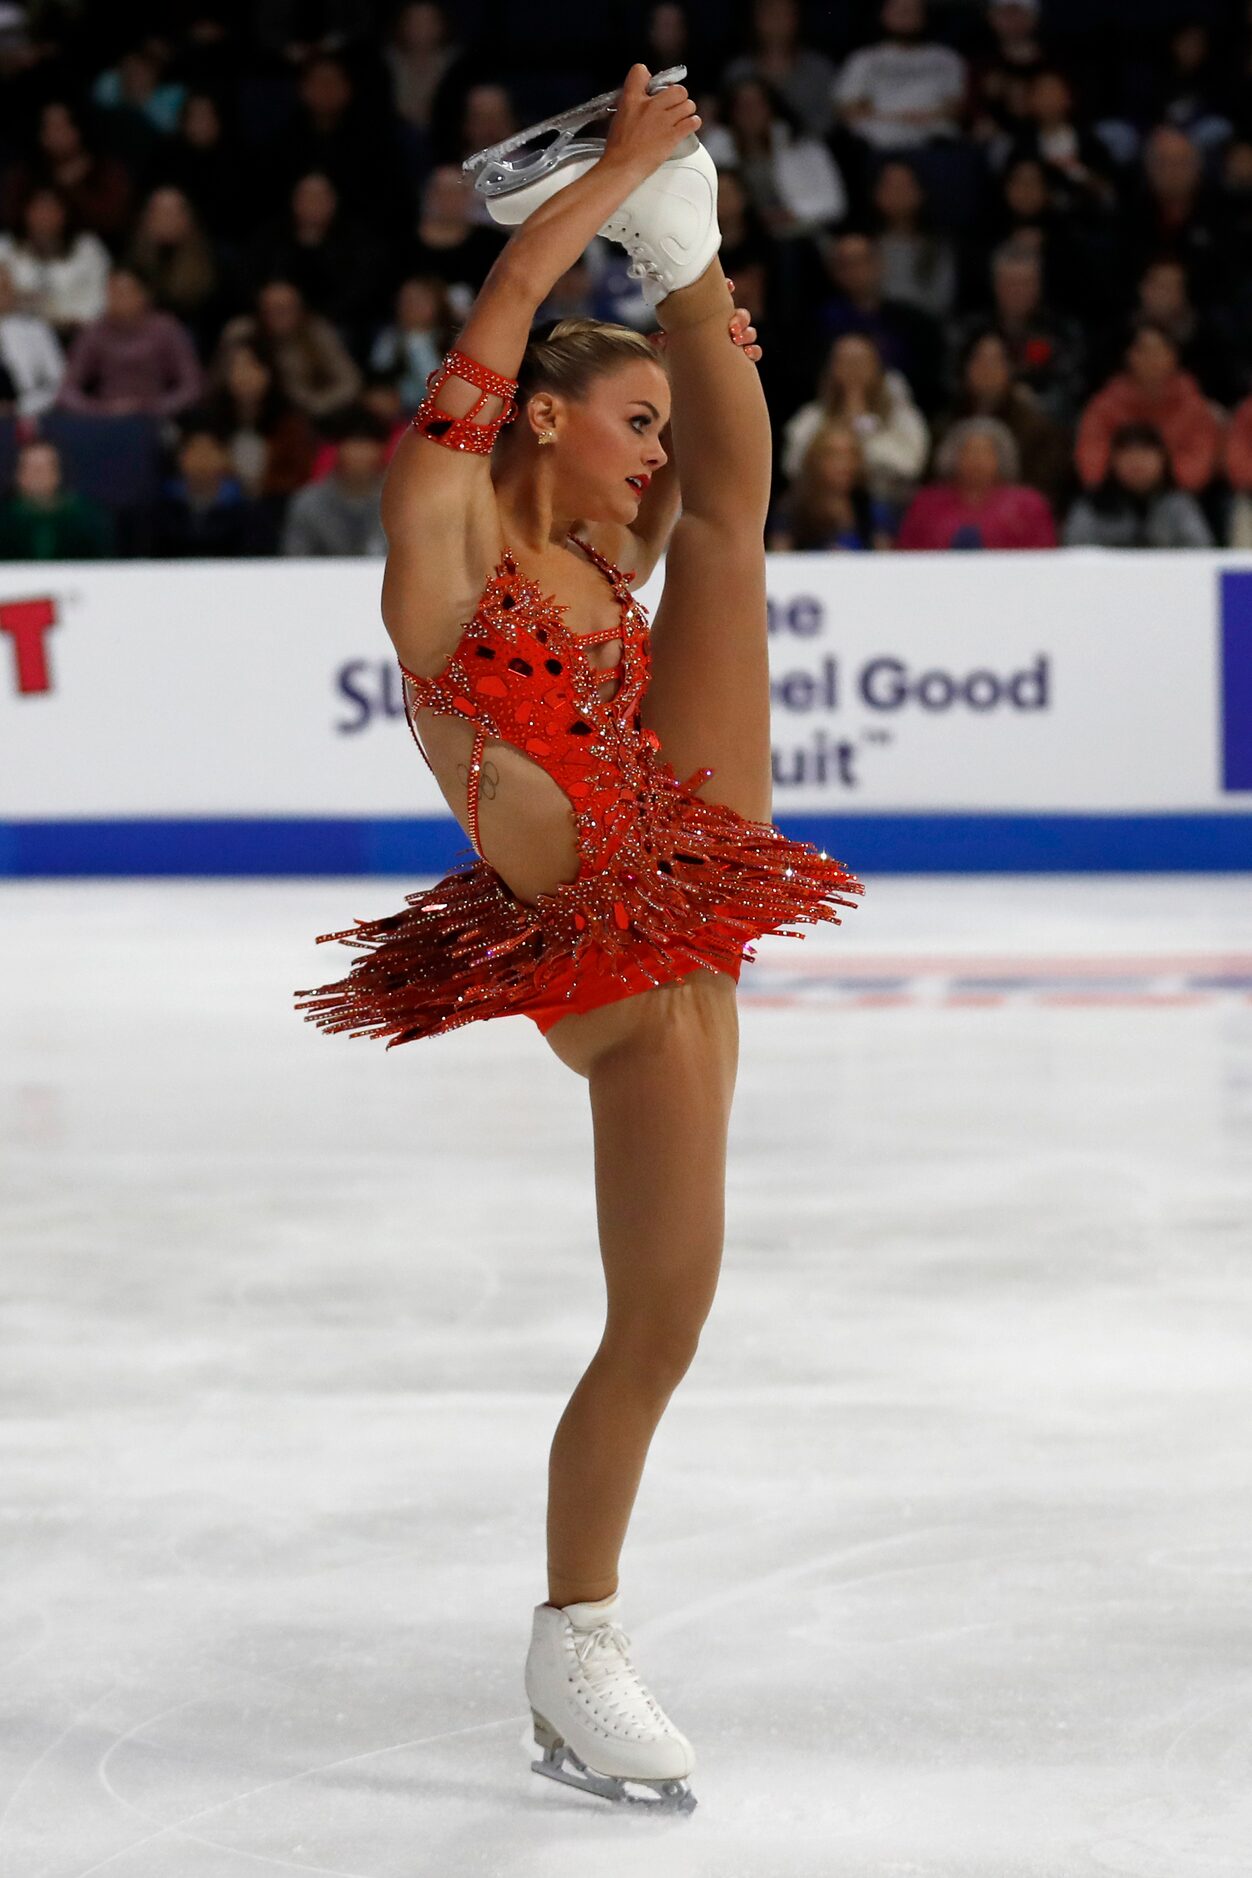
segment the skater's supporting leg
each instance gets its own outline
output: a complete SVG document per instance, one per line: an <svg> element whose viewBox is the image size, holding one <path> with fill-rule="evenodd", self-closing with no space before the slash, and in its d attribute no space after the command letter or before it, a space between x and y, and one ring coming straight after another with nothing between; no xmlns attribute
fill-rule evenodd
<svg viewBox="0 0 1252 1878"><path fill-rule="evenodd" d="M598 1220L608 1299L605 1333L556 1430L550 1457L548 1525L549 1602L558 1605L603 1599L618 1587L618 1560L652 1436L671 1394L690 1364L715 1293L722 1253L726 1137L736 1068L738 1035L734 982L724 975L700 971L692 981L632 1000L640 1017L632 1032L590 1066Z"/></svg>
<svg viewBox="0 0 1252 1878"><path fill-rule="evenodd" d="M704 765L717 772L701 793L755 819L769 820L771 809L769 685L763 540L771 480L771 426L756 366L728 335L728 310L733 306L720 265L715 260L698 282L661 300L656 312L665 330L672 394L671 431L684 508L667 550L665 585L652 632L653 675L643 714L682 780Z"/></svg>

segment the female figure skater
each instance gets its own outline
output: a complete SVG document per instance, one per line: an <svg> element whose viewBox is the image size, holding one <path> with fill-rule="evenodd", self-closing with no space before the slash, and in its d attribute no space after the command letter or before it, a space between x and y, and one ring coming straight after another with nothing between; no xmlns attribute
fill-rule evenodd
<svg viewBox="0 0 1252 1878"><path fill-rule="evenodd" d="M716 175L694 132L701 122L681 84L651 92L645 66L629 73L600 155L570 160L490 206L519 227L494 266L393 461L383 499L388 544L382 611L402 666L410 728L480 859L409 899L400 913L332 935L364 950L343 981L299 996L320 1027L403 1042L512 1012L531 1016L560 1060L588 1081L593 1120L598 1228L608 1296L605 1332L558 1425L551 1451L547 1529L548 1600L536 1607L524 1680L543 1757L534 1769L611 1798L690 1810L693 1749L642 1684L619 1623L618 1560L652 1435L694 1352L714 1295L722 1252L726 1136L738 1053L736 986L749 941L794 921L832 920L862 886L835 860L773 828L763 533L770 489L770 431L746 313L732 311L717 253ZM659 347L629 329L576 319L532 335L534 311L599 231L627 245L665 337ZM668 542L665 585L651 634L630 589L646 580Z"/></svg>

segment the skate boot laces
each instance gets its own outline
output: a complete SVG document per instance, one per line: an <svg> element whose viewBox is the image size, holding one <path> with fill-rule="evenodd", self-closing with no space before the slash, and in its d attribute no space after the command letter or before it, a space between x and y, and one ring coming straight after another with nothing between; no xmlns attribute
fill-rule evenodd
<svg viewBox="0 0 1252 1878"><path fill-rule="evenodd" d="M667 1726L666 1720L629 1657L631 1639L618 1624L606 1622L585 1633L574 1631L570 1640L583 1674L599 1701L640 1732L640 1738L647 1738L641 1709L663 1731Z"/></svg>
<svg viewBox="0 0 1252 1878"><path fill-rule="evenodd" d="M660 270L654 261L648 258L636 255L631 261L627 269L628 277L635 280L646 280L659 281L661 277Z"/></svg>

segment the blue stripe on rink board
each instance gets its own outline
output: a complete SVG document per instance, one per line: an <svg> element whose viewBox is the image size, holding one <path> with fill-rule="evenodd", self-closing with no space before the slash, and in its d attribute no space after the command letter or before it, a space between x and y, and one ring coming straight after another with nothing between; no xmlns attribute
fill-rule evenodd
<svg viewBox="0 0 1252 1878"><path fill-rule="evenodd" d="M1228 791L1252 791L1252 573L1245 571L1227 571L1222 574L1222 642L1224 787Z"/></svg>
<svg viewBox="0 0 1252 1878"><path fill-rule="evenodd" d="M151 819L0 822L0 877L208 875L233 876L369 875L425 876L468 864L473 854L462 831L447 818L398 819ZM1252 872L1252 813L1182 815L878 815L826 817L779 816L782 831L824 849L861 876L893 873Z"/></svg>

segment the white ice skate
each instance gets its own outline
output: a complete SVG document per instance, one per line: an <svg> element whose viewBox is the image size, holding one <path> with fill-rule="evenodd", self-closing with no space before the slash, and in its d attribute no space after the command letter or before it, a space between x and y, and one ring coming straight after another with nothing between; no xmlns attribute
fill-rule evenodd
<svg viewBox="0 0 1252 1878"><path fill-rule="evenodd" d="M698 279L722 244L717 221L717 172L699 138L692 132L663 164L640 184L598 231L602 237L618 242L631 256L630 276L642 280L645 301L654 306L669 293ZM605 138L576 135L599 117L610 114L620 92L607 93L470 157L463 166L487 201L489 214L500 224L518 226L545 201L587 172L604 151ZM687 70L680 65L658 75L649 83L649 93L681 80ZM536 149L536 140L556 129L556 140Z"/></svg>
<svg viewBox="0 0 1252 1878"><path fill-rule="evenodd" d="M579 134L612 115L621 96L620 87L556 114L466 158L461 168L487 202L494 220L517 225L554 192L583 173L603 152L606 136ZM686 77L686 66L674 66L655 75L648 84L648 94L654 94ZM547 180L551 184L540 192L536 185ZM560 173L561 181L550 180Z"/></svg>
<svg viewBox="0 0 1252 1878"><path fill-rule="evenodd" d="M559 1610L543 1603L535 1608L524 1686L531 1706L536 1743L543 1749L543 1758L531 1762L535 1772L613 1801L650 1806L667 1812L690 1813L697 1803L686 1782L696 1763L692 1744L673 1726L644 1685L629 1656L630 1639L619 1626L620 1593L599 1602L574 1603ZM630 1792L627 1782L648 1791Z"/></svg>

